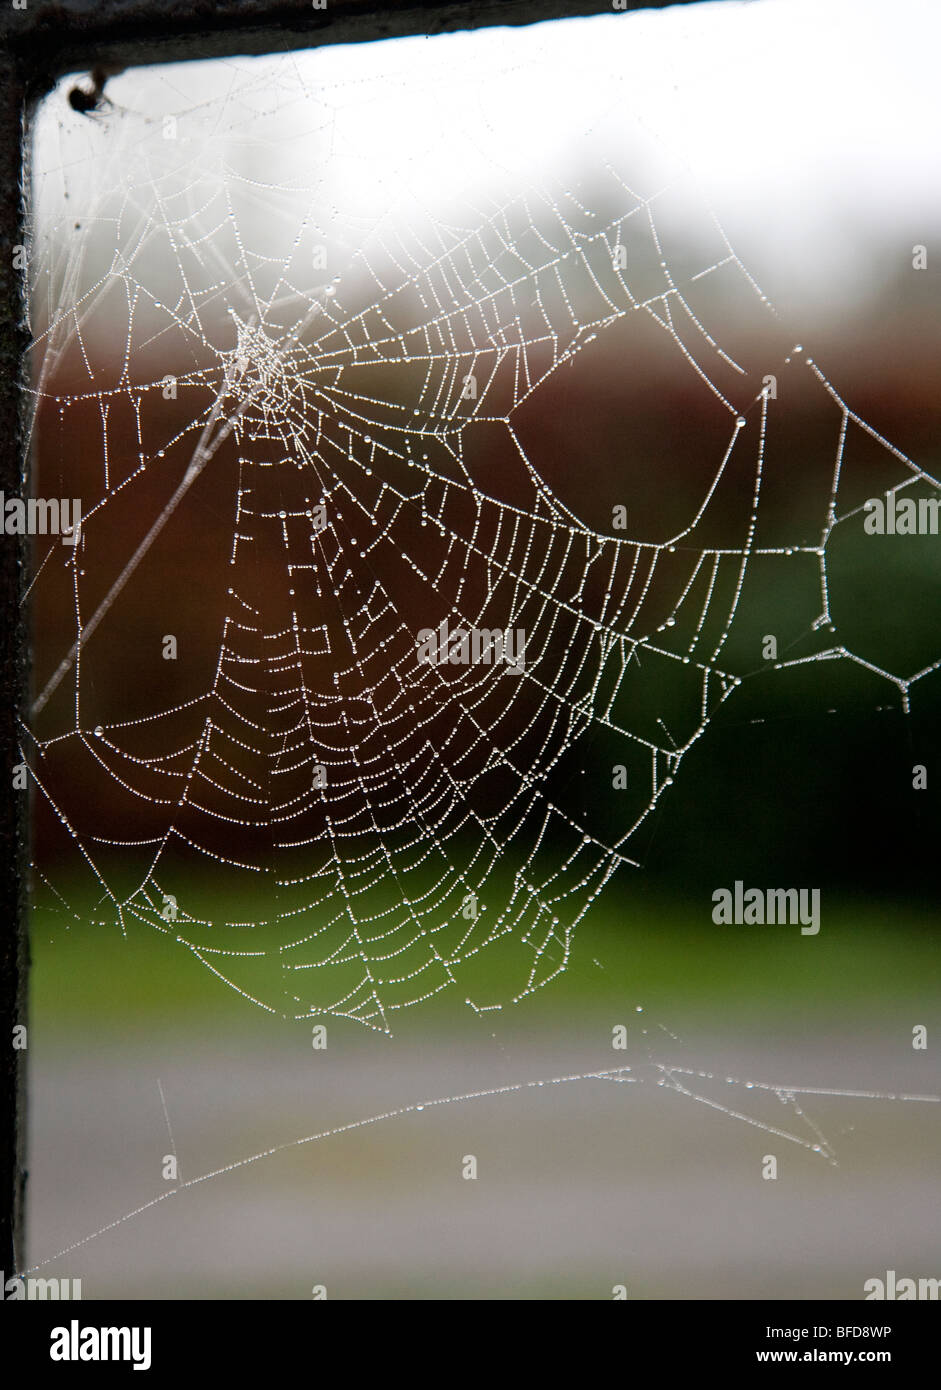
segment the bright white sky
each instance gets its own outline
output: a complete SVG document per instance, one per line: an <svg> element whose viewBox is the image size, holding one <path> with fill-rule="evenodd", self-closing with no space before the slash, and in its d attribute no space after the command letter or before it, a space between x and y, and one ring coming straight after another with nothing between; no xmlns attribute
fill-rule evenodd
<svg viewBox="0 0 941 1390"><path fill-rule="evenodd" d="M401 151L428 141L428 125L455 132L471 118L482 154L520 172L551 165L576 128L596 127L597 138L622 169L624 145L634 146L639 120L663 151L688 167L746 259L743 239L788 262L791 273L807 275L809 294L817 293L815 266L837 291L841 281L851 294L871 252L884 237L927 242L941 215L941 90L936 63L941 46L941 2L928 0L718 0L712 3L450 37L434 44L419 39L401 43L393 63L379 46L335 52L333 69L347 79L397 71L387 113L356 106L355 112L388 168L401 162ZM430 113L422 94L430 72L450 70ZM447 160L426 166L430 183L447 183ZM467 179L470 151L462 147L461 177ZM400 79L412 69L411 89Z"/></svg>
<svg viewBox="0 0 941 1390"><path fill-rule="evenodd" d="M930 245L941 214L941 100L936 61L941 45L941 4L934 0L720 0L708 4L445 36L330 48L284 57L149 69L114 79L107 91L116 105L137 113L190 112L198 102L216 146L206 145L211 165L230 154L233 140L248 140L272 184L316 186L342 217L375 222L405 190L425 205L442 209L468 195L487 197L536 182L563 184L578 167L579 141L587 137L623 172L638 168L655 181L655 165L691 172L747 264L757 257L759 278L780 277L796 299L862 294L878 261L906 255L915 241ZM82 162L82 151L107 137L109 123L62 115L62 90L47 103L38 125L37 170ZM220 126L213 101L240 87Z"/></svg>

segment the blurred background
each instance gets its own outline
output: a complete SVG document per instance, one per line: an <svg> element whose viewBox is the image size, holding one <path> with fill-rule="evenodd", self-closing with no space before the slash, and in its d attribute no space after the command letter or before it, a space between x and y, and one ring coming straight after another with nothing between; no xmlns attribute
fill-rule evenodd
<svg viewBox="0 0 941 1390"><path fill-rule="evenodd" d="M238 451L232 446L199 478L83 657L79 710L70 673L33 720L57 808L35 798L29 1257L49 1273L82 1278L85 1297L309 1297L314 1284L346 1298L608 1298L618 1283L634 1298L861 1297L864 1280L886 1271L937 1276L938 1104L878 1097L940 1093L933 1032L938 1002L938 671L916 682L906 713L897 684L941 659L940 537L864 537L859 516L836 528L826 555L835 636L813 628L821 607L816 561L801 555L754 564L722 658L743 683L713 715L627 849L640 867L620 870L578 926L565 974L511 1006L524 949L512 941L472 962L467 990L504 1008L467 1010L462 986L397 1015L391 1038L329 1017L327 1050L312 1049L310 1025L264 1011L231 990L154 922L108 914L64 814L119 897L140 875L140 855L103 842L152 833L153 823L67 736L185 705L212 682L225 603ZM932 235L939 225L936 83L928 68L940 20L928 4L808 4L759 0L321 51L283 58L141 70L113 79L103 111L85 118L68 107L69 78L42 105L34 132L35 495L113 499L88 529L81 593L86 621L173 491L213 398L213 373L258 293L281 289L273 317L288 325L319 294L349 311L398 270L394 253L481 223L523 194L529 221L506 226L524 261L527 235L610 215L617 198L653 199L654 221L630 250L628 280L654 244L706 330L744 369L728 398L748 423L700 544L741 548L753 482L764 375L779 378L767 432L759 545L816 545L825 519L841 421L832 393L786 360L798 343L856 415L924 472L937 479L941 297ZM734 422L663 327L642 313L617 320L529 397L513 419L524 448L556 495L587 525L604 530L617 501L629 504L632 539L665 541L718 468ZM611 841L646 806L649 784L626 806L609 787L619 742L586 735L555 791L572 816ZM733 883L820 888L822 931L714 926L711 893ZM59 548L37 549L32 605L37 694L76 638L73 577ZM899 455L856 426L848 434L840 496L848 509L912 476ZM689 719L689 688L649 665L623 718L630 729ZM270 899L205 871L195 857L175 871L226 920L265 922ZM511 501L508 463L486 426L473 426L475 482ZM861 658L768 669L759 652L766 632L794 657L840 642ZM175 1153L182 1184L269 1149L272 1155L175 1192L163 1157ZM494 896L507 896L517 864L512 841L490 875ZM651 626L672 608L669 569L647 597ZM382 399L412 403L409 375L389 369ZM159 1196L160 1202L55 1260L51 1257ZM146 388L169 372L182 382L175 402ZM178 634L181 659L160 660L162 632ZM523 700L503 728L507 739L531 717ZM311 244L325 245L327 270L311 270ZM767 1154L778 1157L778 1180L760 1177ZM251 993L261 973L252 963L238 982ZM588 291L564 284L577 316ZM911 1048L917 1024L928 1027L928 1050ZM624 1065L620 1080L583 1076Z"/></svg>

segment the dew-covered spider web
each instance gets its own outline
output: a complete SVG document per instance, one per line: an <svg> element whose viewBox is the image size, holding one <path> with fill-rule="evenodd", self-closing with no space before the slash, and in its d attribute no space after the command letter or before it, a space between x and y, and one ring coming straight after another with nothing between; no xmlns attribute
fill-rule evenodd
<svg viewBox="0 0 941 1390"><path fill-rule="evenodd" d="M398 1012L449 988L478 1010L518 1000L566 970L577 925L616 873L637 865L636 843L720 707L767 664L760 655L761 604L771 585L799 592L800 615L774 667L836 660L863 665L906 710L916 683L940 664L933 651L915 669L887 670L845 644L831 612L829 561L842 527L859 523L868 489L937 489L934 479L852 412L804 347L791 341L708 207L689 231L689 190L658 169L633 176L585 137L567 152L576 175L521 184L512 170L462 184L460 139L440 190L409 187L410 156L385 183L370 125L352 150L348 108L376 97L350 80L321 93L316 57L233 63L202 102L178 69L150 79L148 103L134 102L134 78L115 81L98 117L65 112L64 87L42 114L32 247L36 447L45 494L82 498L79 544L40 539L30 596L43 638L24 753L38 801L37 909L169 934L218 977L266 1009L299 1019L337 1014L388 1031ZM693 421L671 420L687 454L676 473L620 436L617 373L632 372L645 344L690 378ZM810 402L820 416L825 460L809 509L786 515L787 413ZM778 334L779 351L723 338L728 305ZM321 165L332 157L350 179L373 180L381 210L366 212ZM500 951L502 991L476 990L473 967L486 951ZM607 442L598 442L597 402L567 382L612 389Z"/></svg>
<svg viewBox="0 0 941 1390"><path fill-rule="evenodd" d="M46 1222L39 1266L124 1236L124 1224L159 1208L171 1244L189 1239L187 1195L231 1174L278 1169L297 1149L327 1152L420 1117L433 1141L441 1115L490 1117L501 1137L547 1095L562 1127L616 1156L621 1201L622 1095L631 1094L633 1161L643 1167L648 1096L663 1102L655 1168L678 1161L674 1111L732 1122L733 1143L783 1150L826 1171L852 1133L846 1115L890 1110L917 1128L933 1084L863 1050L848 1073L795 1047L759 1050L747 1028L729 1052L684 1040L619 979L616 1011L581 1034L567 1016L519 1049L512 1031L573 974L611 971L579 942L625 881L641 874L653 833L722 717L760 720L776 691L848 690L857 705L913 717L941 671L937 623L910 620L891 636L861 627L859 574L879 567L863 525L870 499L936 501L937 473L870 424L789 314L765 293L688 164L647 122L657 75L641 72L629 30L613 17L531 30L143 70L115 77L89 116L68 106L69 78L42 105L35 124L28 253L32 347L31 469L23 495L80 500L78 536L37 535L25 591L33 629L33 693L21 749L32 797L33 934L163 946L278 1041L278 1056L254 1088L247 1052L213 1053L193 1021L185 1061L130 1056L135 1099L99 1107L121 1060L88 1049L96 1155L138 1143L142 1089L181 1170L154 1190L150 1154L114 1167L106 1204ZM196 1115L230 1085L259 1109L290 1079L290 1119L201 1146ZM405 1022L430 1016L434 998L485 1044L469 1061L456 1043L400 1055ZM668 1223L700 1179L671 1168ZM331 1044L312 1083L310 1036L329 1023ZM741 1184L736 1154L727 1150L708 1176ZM296 1204L277 1250L306 1220Z"/></svg>

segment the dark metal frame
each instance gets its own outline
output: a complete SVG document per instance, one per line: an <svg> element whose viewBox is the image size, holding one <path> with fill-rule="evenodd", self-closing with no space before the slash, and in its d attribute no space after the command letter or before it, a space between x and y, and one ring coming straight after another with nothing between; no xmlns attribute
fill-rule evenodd
<svg viewBox="0 0 941 1390"><path fill-rule="evenodd" d="M25 0L25 8L13 8L14 0L0 0L0 475L0 492L22 496L26 482L25 436L28 333L24 274L14 266L14 248L27 244L26 194L29 166L27 126L33 108L63 74L91 69L285 51L316 46L502 25L518 25L622 9L661 8L664 0L493 0L328 0L322 9L309 0ZM0 652L3 685L0 701L0 785L6 777L6 795L0 795L0 1142L0 1273L4 1278L25 1267L26 1051L12 1049L13 1026L27 1023L28 949L27 926L27 800L12 788L12 769L20 760L20 719L28 693L28 638L21 600L28 553L23 537L6 537L0 545Z"/></svg>

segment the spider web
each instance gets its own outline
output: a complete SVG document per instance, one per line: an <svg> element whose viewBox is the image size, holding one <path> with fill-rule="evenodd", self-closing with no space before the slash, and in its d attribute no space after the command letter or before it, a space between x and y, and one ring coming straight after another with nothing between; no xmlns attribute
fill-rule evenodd
<svg viewBox="0 0 941 1390"><path fill-rule="evenodd" d="M776 664L851 661L892 684L907 710L911 687L941 663L898 675L843 644L830 614L828 556L835 531L862 508L840 491L847 448L865 439L896 488L935 481L857 416L799 344L756 364L722 343L716 306L735 298L773 321L774 311L707 209L695 238L671 245L676 182L635 182L598 151L574 182L544 181L429 199L399 186L394 208L377 216L331 207L332 189L305 166L283 179L271 125L304 116L303 139L337 138L338 115L297 60L228 65L223 99L187 106L170 78L146 118L134 111L131 79L114 86L116 109L98 121L63 113L62 91L47 105L61 157L38 170L32 248L36 454L63 469L71 439L98 420L98 456L74 460L83 498L79 545L40 547L29 597L62 645L42 660L23 746L50 855L36 855L36 910L168 933L214 974L263 1008L298 1019L337 1015L389 1032L397 1012L452 987L478 1011L523 998L565 970L578 924L618 870L636 866L639 835L719 709L760 666L736 639L753 575L813 569L817 585L796 650ZM539 403L582 360L605 365L636 321L652 325L721 421L677 498L684 513L652 539L635 521L571 485L585 459L542 455ZM769 458L782 412L765 373L798 375L830 413L830 462L814 528L762 524ZM179 615L171 595L206 608L206 639L173 686L124 668L134 631L173 632ZM421 633L448 630L524 633L524 661L422 661ZM474 986L477 959L501 951L501 998ZM184 587L163 568L169 544L190 556ZM747 505L730 509L725 491L747 479ZM622 769L624 787L611 796L612 768Z"/></svg>
<svg viewBox="0 0 941 1390"><path fill-rule="evenodd" d="M34 790L35 916L164 935L249 1001L292 1020L340 1016L387 1034L400 1012L447 990L483 1015L530 995L570 965L577 926L616 874L643 862L644 837L664 797L684 794L681 765L723 707L768 667L757 658L771 592L799 594L801 610L776 669L837 661L864 674L868 698L884 683L904 710L937 659L891 669L842 639L834 610L832 554L872 493L936 488L936 481L862 420L783 325L704 201L690 195L686 172L648 160L642 122L633 158L592 135L570 149L571 178L486 143L442 120L420 149L395 161L368 114L414 79L391 60L379 79L330 77L319 54L128 76L109 85L113 106L90 120L67 110L65 82L39 115L30 253L36 491L83 498L79 545L39 540L29 590L35 633L35 696L22 743ZM225 1163L184 1155L185 1179L79 1239L60 1233L40 1269L179 1194L283 1152L410 1116L571 1088L658 1087L837 1165L836 1145L823 1131L840 1102L938 1102L900 1087L854 1089L752 1080L758 1069L708 1067L663 1025L637 1023L629 1066L534 1065L528 1078L458 1086L328 1123L319 1105L310 1132ZM608 483L582 390L593 379L609 433L618 431L617 380L648 350L663 353L706 403L688 426L682 471L625 450ZM423 663L419 634L444 622L453 630L525 633L522 670L499 661ZM784 508L793 418L808 400L823 423L825 464L809 515ZM424 116L456 74L420 84L414 98ZM751 313L763 324L757 352L739 324ZM166 633L180 637L177 660L160 659ZM170 1101L156 1082L171 1149Z"/></svg>

